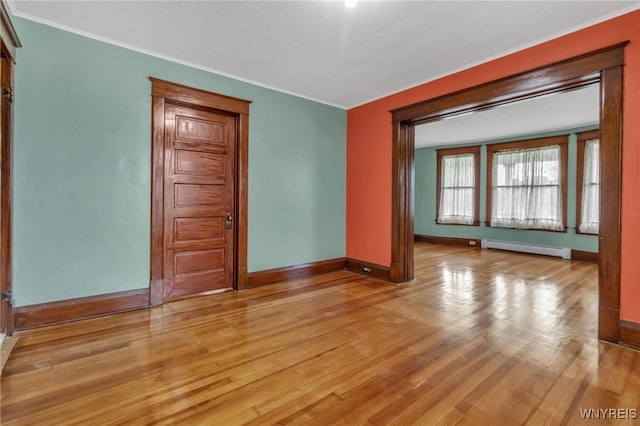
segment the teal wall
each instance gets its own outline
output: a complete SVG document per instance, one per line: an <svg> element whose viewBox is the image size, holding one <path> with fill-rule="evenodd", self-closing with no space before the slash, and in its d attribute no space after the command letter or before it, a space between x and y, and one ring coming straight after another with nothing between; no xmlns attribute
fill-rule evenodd
<svg viewBox="0 0 640 426"><path fill-rule="evenodd" d="M516 139L504 139L488 141L480 143L468 144L472 146L481 145L480 210L480 227L470 226L442 225L436 224L436 192L437 158L436 150L443 147L418 148L415 153L415 217L414 228L416 234L432 236L477 239L488 239L520 243L573 248L571 249L593 252L598 252L598 244L597 237L593 236L576 234L576 171L577 145L575 133L594 129L598 126L589 126L557 132L536 134L520 138L518 140L558 135L570 133L568 150L569 158L568 164L567 213L568 231L564 233L486 227L484 223L486 219L486 198L487 154L486 145L492 143L508 142ZM448 148L465 145L447 145Z"/></svg>
<svg viewBox="0 0 640 426"><path fill-rule="evenodd" d="M249 272L345 256L346 111L86 38L16 17L14 23L24 47L17 52L13 186L14 193L13 284L17 306L148 287L149 282L151 101L149 76L253 101L250 111L248 261Z"/></svg>

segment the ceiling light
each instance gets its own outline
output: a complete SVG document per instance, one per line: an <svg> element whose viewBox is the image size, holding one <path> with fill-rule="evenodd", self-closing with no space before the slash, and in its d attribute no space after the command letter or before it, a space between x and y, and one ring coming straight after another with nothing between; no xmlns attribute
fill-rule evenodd
<svg viewBox="0 0 640 426"><path fill-rule="evenodd" d="M357 4L357 0L345 0L345 7L350 8L355 8Z"/></svg>

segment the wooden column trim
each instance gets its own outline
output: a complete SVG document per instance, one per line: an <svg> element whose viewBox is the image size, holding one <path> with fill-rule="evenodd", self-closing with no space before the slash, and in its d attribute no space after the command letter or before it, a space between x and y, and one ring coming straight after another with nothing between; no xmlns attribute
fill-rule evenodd
<svg viewBox="0 0 640 426"><path fill-rule="evenodd" d="M600 150L600 186L607 189L600 193L599 269L599 277L598 284L600 319L598 330L599 339L618 343L620 335L619 321L620 317L621 222L622 148L622 118L623 72L622 65L601 71L601 109L600 127L601 131Z"/></svg>
<svg viewBox="0 0 640 426"><path fill-rule="evenodd" d="M414 175L414 163L415 147L414 138L415 130L413 125L395 120L393 126L392 177L392 233L392 245L391 262L389 276L392 282L397 283L409 281L414 278L413 259L413 201Z"/></svg>

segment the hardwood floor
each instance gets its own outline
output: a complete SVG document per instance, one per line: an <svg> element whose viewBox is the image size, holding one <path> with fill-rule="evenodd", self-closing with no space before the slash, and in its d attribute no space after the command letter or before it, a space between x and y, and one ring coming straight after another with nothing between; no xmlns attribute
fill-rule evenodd
<svg viewBox="0 0 640 426"><path fill-rule="evenodd" d="M640 355L634 350L600 342L596 338L597 296L597 265L529 255L418 243L415 254L417 279L406 285L395 285L343 271L237 292L225 293L169 303L159 307L30 331L22 334L1 376L1 424L6 425L91 425L106 424L255 425L288 424L343 425L406 425L581 424L581 409L616 409L583 424L635 424L640 396ZM613 414L627 420L611 420Z"/></svg>

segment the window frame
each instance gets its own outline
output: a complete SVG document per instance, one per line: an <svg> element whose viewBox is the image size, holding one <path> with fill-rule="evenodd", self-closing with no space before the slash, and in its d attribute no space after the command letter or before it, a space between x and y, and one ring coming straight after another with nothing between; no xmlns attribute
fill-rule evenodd
<svg viewBox="0 0 640 426"><path fill-rule="evenodd" d="M541 148L556 145L560 145L560 182L562 202L562 220L563 230L556 230L537 228L518 228L517 229L542 231L549 232L566 233L568 228L567 225L567 179L568 157L568 144L569 134L531 139L487 145L487 151L486 216L486 220L485 225L491 228L493 189L493 155L498 152L505 151L510 151L534 148ZM506 229L516 229L516 228L503 228Z"/></svg>
<svg viewBox="0 0 640 426"><path fill-rule="evenodd" d="M584 158L586 143L589 140L598 139L599 143L601 140L601 133L600 129L593 130L576 133L577 139L577 164L576 187L576 213L575 230L576 234L595 236L599 234L581 232L579 228L582 220L582 206L584 183Z"/></svg>
<svg viewBox="0 0 640 426"><path fill-rule="evenodd" d="M464 226L480 226L479 216L480 206L480 167L481 145L470 146L451 148L437 149L437 168L436 191L436 211L435 222L439 225ZM442 188L442 160L444 156L461 155L466 154L474 154L474 196L473 194L474 203L473 220L471 224L451 223L446 223L438 221Z"/></svg>

